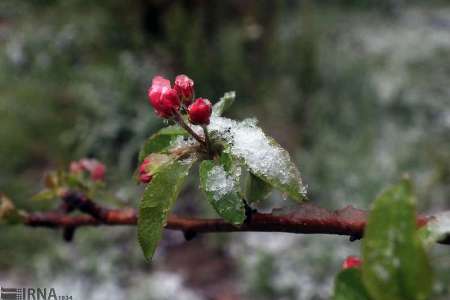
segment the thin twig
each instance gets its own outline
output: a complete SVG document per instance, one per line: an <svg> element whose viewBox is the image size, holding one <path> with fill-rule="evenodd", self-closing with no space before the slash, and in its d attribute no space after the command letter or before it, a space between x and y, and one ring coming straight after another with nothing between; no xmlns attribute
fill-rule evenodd
<svg viewBox="0 0 450 300"><path fill-rule="evenodd" d="M207 147L207 142L206 144L205 140L192 130L192 128L187 124L186 123L183 118L179 111L175 111L175 116L176 120L182 128L184 128L190 134L201 144L206 147Z"/></svg>
<svg viewBox="0 0 450 300"><path fill-rule="evenodd" d="M212 156L211 145L210 141L209 136L208 130L206 125L203 125L202 128L204 133L206 146L206 149L209 156Z"/></svg>

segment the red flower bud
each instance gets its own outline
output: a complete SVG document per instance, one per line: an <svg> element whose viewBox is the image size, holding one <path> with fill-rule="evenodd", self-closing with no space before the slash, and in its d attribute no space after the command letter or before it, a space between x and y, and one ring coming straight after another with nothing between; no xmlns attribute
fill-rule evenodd
<svg viewBox="0 0 450 300"><path fill-rule="evenodd" d="M343 263L342 266L343 269L356 268L360 267L362 263L361 259L359 257L353 256L348 256Z"/></svg>
<svg viewBox="0 0 450 300"><path fill-rule="evenodd" d="M101 163L97 163L90 172L91 175L91 179L94 181L100 181L104 180L106 171L106 167Z"/></svg>
<svg viewBox="0 0 450 300"><path fill-rule="evenodd" d="M198 98L197 100L188 107L188 111L189 119L192 124L199 125L208 125L210 121L210 117L212 112L212 107L211 102L207 99L202 98Z"/></svg>
<svg viewBox="0 0 450 300"><path fill-rule="evenodd" d="M147 168L150 163L150 159L149 158L145 158L141 164L139 168L139 173L141 174L147 172Z"/></svg>
<svg viewBox="0 0 450 300"><path fill-rule="evenodd" d="M141 164L139 168L139 181L142 183L149 183L153 177L149 169L150 169L150 163L151 163L149 158L146 158Z"/></svg>
<svg viewBox="0 0 450 300"><path fill-rule="evenodd" d="M76 161L72 161L70 164L70 168L69 168L71 173L79 173L83 171L84 171L84 169L80 162Z"/></svg>
<svg viewBox="0 0 450 300"><path fill-rule="evenodd" d="M70 172L75 173L79 173L84 171L89 172L90 176L93 181L99 181L104 180L106 169L105 165L98 161L94 159L82 159L80 160L71 162L70 167Z"/></svg>
<svg viewBox="0 0 450 300"><path fill-rule="evenodd" d="M148 183L152 180L153 176L150 174L140 174L139 176L139 180L140 182L145 184Z"/></svg>
<svg viewBox="0 0 450 300"><path fill-rule="evenodd" d="M178 75L175 80L174 87L175 90L177 91L178 95L183 103L187 105L191 104L193 100L194 96L194 81L187 76L182 74L183 75Z"/></svg>
<svg viewBox="0 0 450 300"><path fill-rule="evenodd" d="M174 111L178 110L180 105L180 99L177 94L176 90L172 89L170 85L170 81L160 76L153 77L152 86L149 88L148 93L149 101L158 116L164 118L169 118L174 115Z"/></svg>
<svg viewBox="0 0 450 300"><path fill-rule="evenodd" d="M158 170L158 169L162 167L171 161L170 157L167 155L163 154L153 153L154 154L150 154L147 158L145 158L139 167L139 174L138 178L141 183L148 183L152 180L153 176Z"/></svg>

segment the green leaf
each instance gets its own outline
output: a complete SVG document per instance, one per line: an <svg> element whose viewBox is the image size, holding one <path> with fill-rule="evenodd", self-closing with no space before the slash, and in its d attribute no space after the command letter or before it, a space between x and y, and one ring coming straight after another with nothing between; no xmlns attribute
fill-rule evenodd
<svg viewBox="0 0 450 300"><path fill-rule="evenodd" d="M420 237L424 243L425 246L428 247L432 245L438 241L447 237L450 236L450 210L445 212L439 213L435 215L430 219L426 225L419 230Z"/></svg>
<svg viewBox="0 0 450 300"><path fill-rule="evenodd" d="M219 102L213 105L212 116L214 116L218 117L222 115L224 111L226 111L234 102L236 97L236 93L234 91L230 91L230 92L225 93L223 97L220 98Z"/></svg>
<svg viewBox="0 0 450 300"><path fill-rule="evenodd" d="M361 271L356 268L351 268L342 271L338 274L335 280L335 286L333 300L371 300L364 285L362 280Z"/></svg>
<svg viewBox="0 0 450 300"><path fill-rule="evenodd" d="M165 225L169 211L175 202L181 190L183 184L188 174L190 168L195 161L192 159L189 161L176 161L166 166L154 176L151 183L147 185L139 207L138 230L138 238L145 257L150 260L154 253L158 243L161 238L163 228Z"/></svg>
<svg viewBox="0 0 450 300"><path fill-rule="evenodd" d="M187 136L188 134L186 131L177 125L174 125L163 128L156 133L151 136L145 143L141 149L139 155L139 162L141 163L149 154L153 153L162 152L168 149L172 141L174 141L177 137L182 136Z"/></svg>
<svg viewBox="0 0 450 300"><path fill-rule="evenodd" d="M375 201L366 226L362 248L363 252L363 264L362 269L364 282L371 296L377 300L418 300L427 299L432 287L432 276L429 262L418 235L416 224L415 199L414 199L410 182L404 179L401 183L389 189L380 195Z"/></svg>
<svg viewBox="0 0 450 300"><path fill-rule="evenodd" d="M37 201L45 201L52 200L58 198L57 190L53 189L45 189L32 196L32 200Z"/></svg>
<svg viewBox="0 0 450 300"><path fill-rule="evenodd" d="M245 188L245 198L249 203L253 203L264 200L265 199L269 196L272 191L272 187L269 184L258 177L251 173L249 173L246 179Z"/></svg>
<svg viewBox="0 0 450 300"><path fill-rule="evenodd" d="M202 190L206 195L207 199L221 217L234 224L241 224L245 219L245 210L242 199L239 195L239 179L236 173L229 172L222 162L217 162L209 160L203 160L200 166L200 186Z"/></svg>
<svg viewBox="0 0 450 300"><path fill-rule="evenodd" d="M292 161L288 152L281 147L275 140L265 135L261 128L257 127L254 119L245 120L241 122L237 122L226 118L218 117L213 117L208 128L214 139L221 139L226 144L225 151L227 151L236 158L240 159L245 166L255 175L272 186L296 200L302 200L306 198L306 189L302 182L299 172L295 165Z"/></svg>
<svg viewBox="0 0 450 300"><path fill-rule="evenodd" d="M219 158L219 162L227 172L232 173L236 173L240 167L239 163L228 153L226 152L222 152ZM237 177L240 177L240 174L237 174ZM238 180L238 178L235 179Z"/></svg>

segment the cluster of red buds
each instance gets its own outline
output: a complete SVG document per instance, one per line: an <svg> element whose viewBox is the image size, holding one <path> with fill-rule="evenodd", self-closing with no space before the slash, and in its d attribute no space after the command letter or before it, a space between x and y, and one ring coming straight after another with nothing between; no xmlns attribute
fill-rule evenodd
<svg viewBox="0 0 450 300"><path fill-rule="evenodd" d="M157 116L167 119L172 119L176 121L192 135L196 139L202 144L209 147L209 143L205 126L209 124L212 111L212 106L210 101L205 98L199 98L195 99L194 81L186 75L177 75L172 88L171 81L161 76L155 76L152 81L152 84L148 90L148 99L154 110ZM153 177L153 173L161 164L161 158L146 158L141 164L138 171L138 175L140 183L149 183ZM197 135L186 123L182 115L183 113L187 113L189 122L194 125L202 125L205 131L205 139Z"/></svg>
<svg viewBox="0 0 450 300"><path fill-rule="evenodd" d="M103 181L105 177L106 169L105 165L102 163L94 159L87 159L85 158L78 161L75 161L71 162L70 167L70 172L75 174L85 172L89 173L92 180L95 181Z"/></svg>
<svg viewBox="0 0 450 300"><path fill-rule="evenodd" d="M360 258L356 256L348 256L344 261L342 265L342 269L357 268L359 268L362 264L362 262Z"/></svg>
<svg viewBox="0 0 450 300"><path fill-rule="evenodd" d="M152 85L148 90L148 97L150 103L159 117L168 119L177 116L180 112L180 108L184 108L187 112L191 123L197 125L208 125L212 110L211 102L207 99L199 98L194 101L195 92L194 89L194 81L184 74L176 76L173 89L169 80L161 76L155 76L152 81Z"/></svg>

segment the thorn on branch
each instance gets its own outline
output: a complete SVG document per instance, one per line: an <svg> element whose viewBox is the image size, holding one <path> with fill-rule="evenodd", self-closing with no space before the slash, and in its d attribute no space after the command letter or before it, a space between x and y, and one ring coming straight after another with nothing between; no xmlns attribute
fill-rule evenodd
<svg viewBox="0 0 450 300"><path fill-rule="evenodd" d="M197 232L190 230L185 230L187 231L183 231L183 234L186 241L188 241L192 240L197 236Z"/></svg>
<svg viewBox="0 0 450 300"><path fill-rule="evenodd" d="M245 218L244 224L249 224L251 223L252 215L258 211L249 206L248 202L244 199L243 199L245 211L246 220Z"/></svg>
<svg viewBox="0 0 450 300"><path fill-rule="evenodd" d="M350 235L349 240L351 242L353 242L361 239L362 237L362 235Z"/></svg>

